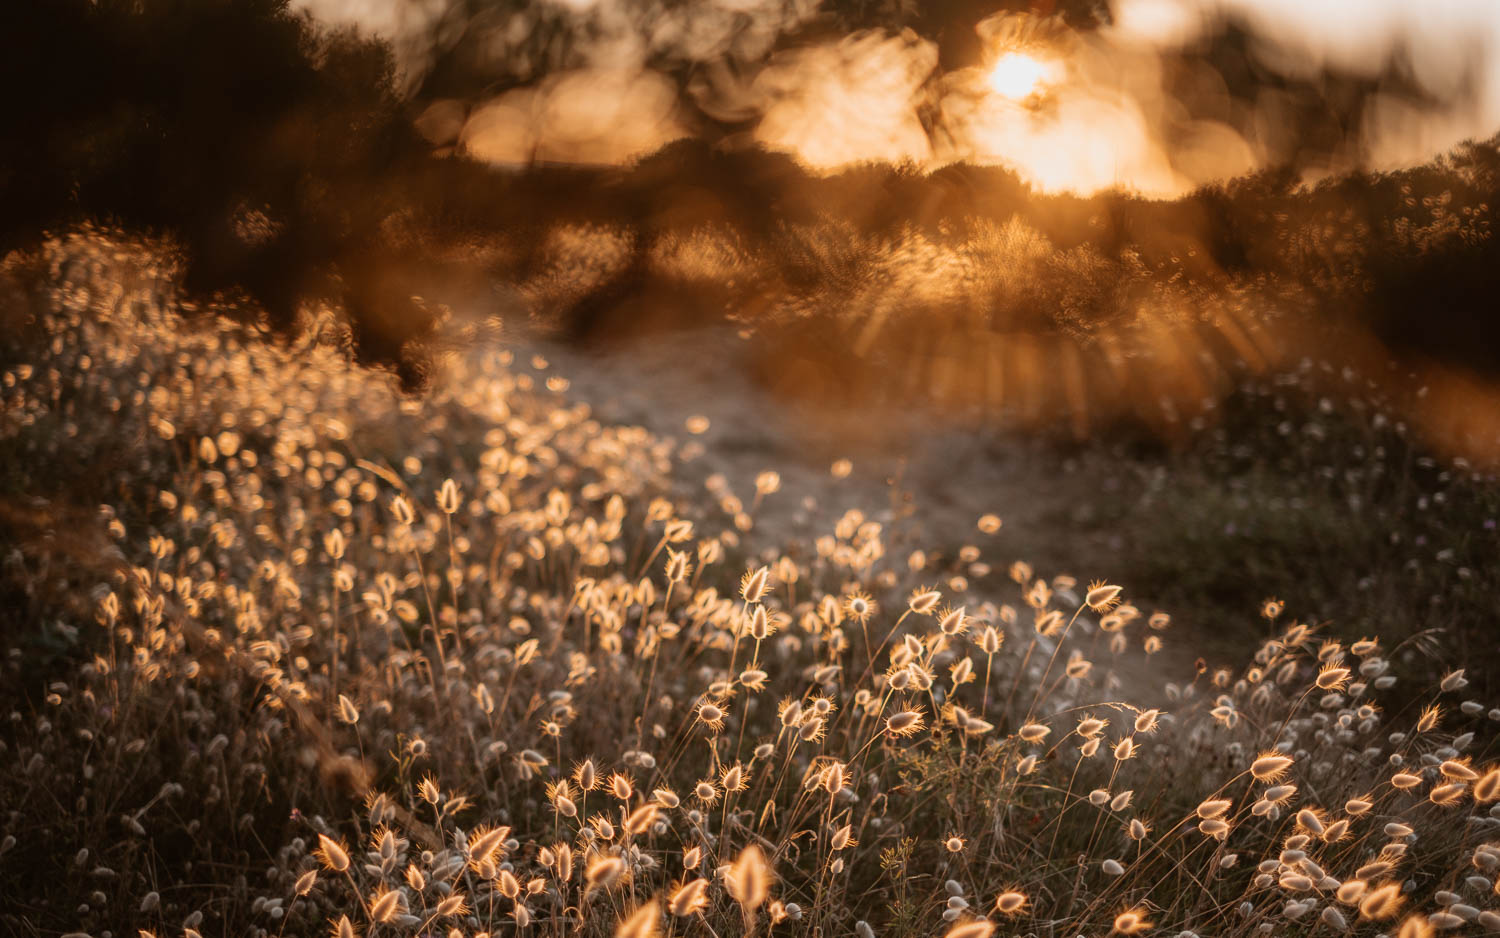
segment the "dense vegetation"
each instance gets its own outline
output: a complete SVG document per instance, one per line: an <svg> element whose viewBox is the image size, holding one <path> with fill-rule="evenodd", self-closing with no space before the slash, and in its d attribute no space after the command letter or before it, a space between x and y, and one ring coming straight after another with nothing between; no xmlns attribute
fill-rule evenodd
<svg viewBox="0 0 1500 938"><path fill-rule="evenodd" d="M155 246L81 230L32 260L29 321L3 372L6 688L0 860L8 886L0 916L18 934L299 934L659 933L988 934L994 926L1088 934L1356 931L1406 936L1494 928L1495 720L1484 663L1418 621L1379 637L1361 616L1329 624L1295 614L1304 597L1215 607L1213 621L1179 622L1172 609L1028 560L991 513L925 547L904 534L923 515L882 506L815 516L824 533L808 541L757 521L783 491L774 466L748 480L711 479L705 500L679 445L640 427L604 426L568 398L567 378L491 346L451 360L422 399L404 398L377 373L349 364L336 341L279 346L200 309L198 328L183 328L174 269ZM1410 499L1493 506L1492 485L1436 467L1392 479L1319 476L1298 495L1320 505L1374 491L1377 511L1408 517L1400 534L1446 539L1436 559L1415 553L1416 573L1452 595L1453 625L1479 639L1492 621L1494 570L1482 564L1443 574L1455 556L1493 555L1494 531L1405 512ZM1254 579L1262 569L1231 570L1245 551L1194 542L1192 531L1250 514L1274 570L1285 550L1331 565L1364 561L1295 527L1283 507L1228 499L1216 508L1194 474L1255 448L1207 446L1183 475L1197 501L1156 498L1156 541L1184 554L1151 558L1172 576ZM1331 458L1315 422L1382 447L1390 416L1343 406L1273 434L1273 447L1310 469ZM1183 665L1195 652L1222 662L1229 625L1270 636L1241 663ZM1064 528L1037 547L1065 551ZM1419 609L1420 586L1392 590ZM1265 465L1290 487L1293 466Z"/></svg>
<svg viewBox="0 0 1500 938"><path fill-rule="evenodd" d="M1410 938L1500 930L1496 666L1495 316L1500 139L1468 145L1419 169L1300 185L1295 164L1161 203L1119 194L1044 197L1001 168L864 166L815 177L784 156L693 138L614 170L540 166L508 173L428 150L395 88L391 49L350 34L328 34L273 0L58 0L4 9L0 82L22 95L0 148L0 645L0 930L21 935L706 935L1126 935L1237 936L1341 932ZM777 462L705 477L672 422L603 422L528 342L539 334L609 351L617 339L716 325L747 335L756 379L779 394L898 428L892 448L938 445L923 425L990 434L996 458L1027 459L1038 485L1003 490L962 520L896 488L849 509L786 486ZM855 485L860 470L840 458L833 481ZM775 520L786 502L811 535Z"/></svg>

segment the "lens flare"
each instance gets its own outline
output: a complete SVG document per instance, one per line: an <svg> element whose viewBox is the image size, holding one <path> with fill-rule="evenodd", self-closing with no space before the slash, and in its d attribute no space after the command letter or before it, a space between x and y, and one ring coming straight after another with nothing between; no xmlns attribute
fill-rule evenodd
<svg viewBox="0 0 1500 938"><path fill-rule="evenodd" d="M990 71L988 79L991 89L1001 96L1014 101L1022 101L1039 92L1055 79L1057 70L1055 63L1046 62L1022 52L1012 51L1000 56Z"/></svg>

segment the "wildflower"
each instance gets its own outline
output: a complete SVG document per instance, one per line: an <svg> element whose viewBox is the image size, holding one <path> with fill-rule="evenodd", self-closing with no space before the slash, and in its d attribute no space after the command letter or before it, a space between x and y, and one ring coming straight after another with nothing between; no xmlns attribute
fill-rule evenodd
<svg viewBox="0 0 1500 938"><path fill-rule="evenodd" d="M691 566L686 552L681 552L668 548L667 553L668 557L665 567L665 575L668 582L674 584L684 582L690 574Z"/></svg>
<svg viewBox="0 0 1500 938"><path fill-rule="evenodd" d="M1341 903L1348 905L1356 905L1364 896L1368 885L1363 880L1353 879L1340 884L1335 892L1335 898Z"/></svg>
<svg viewBox="0 0 1500 938"><path fill-rule="evenodd" d="M760 848L752 843L743 849L725 874L725 884L732 897L750 914L767 900L772 873L769 864Z"/></svg>
<svg viewBox="0 0 1500 938"><path fill-rule="evenodd" d="M956 925L945 933L944 938L988 938L994 930L994 924L984 919L975 919L966 923Z"/></svg>
<svg viewBox="0 0 1500 938"><path fill-rule="evenodd" d="M1297 872L1287 871L1282 874L1277 883L1285 890L1291 892L1303 892L1310 891L1315 885L1310 877Z"/></svg>
<svg viewBox="0 0 1500 938"><path fill-rule="evenodd" d="M591 758L587 758L574 769L573 777L582 791L586 793L599 787L600 781L597 767Z"/></svg>
<svg viewBox="0 0 1500 938"><path fill-rule="evenodd" d="M1404 919L1397 932L1396 938L1432 938L1434 929L1427 919L1419 914L1413 914Z"/></svg>
<svg viewBox="0 0 1500 938"><path fill-rule="evenodd" d="M1297 814L1295 819L1297 826L1306 830L1315 836L1323 833L1325 828L1318 812L1312 809L1302 809Z"/></svg>
<svg viewBox="0 0 1500 938"><path fill-rule="evenodd" d="M721 783L724 791L728 793L740 791L748 787L748 781L745 777L746 773L741 765L737 763L725 770L721 778Z"/></svg>
<svg viewBox="0 0 1500 938"><path fill-rule="evenodd" d="M860 624L866 623L876 610L876 605L873 599L867 594L861 591L857 591L846 596L842 606L844 614L850 619Z"/></svg>
<svg viewBox="0 0 1500 938"><path fill-rule="evenodd" d="M1085 738L1090 738L1095 736L1108 726L1108 720L1091 717L1085 717L1078 722L1076 729L1077 734Z"/></svg>
<svg viewBox="0 0 1500 938"><path fill-rule="evenodd" d="M1250 771L1253 777L1260 781L1272 781L1280 778L1293 763L1292 758L1273 752L1262 754L1252 763Z"/></svg>
<svg viewBox="0 0 1500 938"><path fill-rule="evenodd" d="M781 486L781 476L775 471L767 470L758 474L755 480L755 489L759 495L768 495L777 492Z"/></svg>
<svg viewBox="0 0 1500 938"><path fill-rule="evenodd" d="M350 857L343 845L323 834L318 834L319 848L317 852L318 857L327 868L337 873L341 873L347 870L350 864Z"/></svg>
<svg viewBox="0 0 1500 938"><path fill-rule="evenodd" d="M565 782L554 784L549 784L546 789L546 796L554 805L556 812L562 816L571 818L577 816L577 805L572 799L570 790Z"/></svg>
<svg viewBox="0 0 1500 938"><path fill-rule="evenodd" d="M1031 723L1022 726L1018 731L1017 735L1023 740L1029 743L1036 743L1041 741L1051 732L1050 728L1041 724Z"/></svg>
<svg viewBox="0 0 1500 938"><path fill-rule="evenodd" d="M404 877L409 887L419 894L426 888L426 881L424 875L418 867L414 865L408 865L404 874Z"/></svg>
<svg viewBox="0 0 1500 938"><path fill-rule="evenodd" d="M834 851L842 850L857 844L857 841L852 838L852 826L849 824L845 824L835 831L830 840L830 849Z"/></svg>
<svg viewBox="0 0 1500 938"><path fill-rule="evenodd" d="M1325 907L1323 911L1320 915L1320 920L1325 924L1336 931L1346 931L1348 927L1347 921L1342 912L1338 910L1336 906L1330 905Z"/></svg>
<svg viewBox="0 0 1500 938"><path fill-rule="evenodd" d="M897 737L907 736L917 732L922 728L923 718L921 711L910 710L897 713L888 718L886 722L887 732L891 735Z"/></svg>
<svg viewBox="0 0 1500 938"><path fill-rule="evenodd" d="M1462 796L1467 787L1465 782L1456 782L1435 786L1429 793L1429 800L1434 804L1440 806L1448 806L1456 803Z"/></svg>
<svg viewBox="0 0 1500 938"><path fill-rule="evenodd" d="M809 786L809 791L813 788L820 788L831 795L836 795L844 788L847 777L847 767L845 763L835 760L825 764L822 769L815 772L810 775L812 782Z"/></svg>
<svg viewBox="0 0 1500 938"><path fill-rule="evenodd" d="M1198 825L1200 832L1207 836L1222 840L1226 838L1230 829L1229 823L1219 818L1213 818L1200 821Z"/></svg>
<svg viewBox="0 0 1500 938"><path fill-rule="evenodd" d="M1442 710L1440 706L1436 705L1431 705L1424 709L1419 718L1417 725L1417 732L1422 733L1430 731L1436 727L1442 715Z"/></svg>
<svg viewBox="0 0 1500 938"><path fill-rule="evenodd" d="M941 593L936 589L918 588L912 592L908 599L908 605L911 611L920 615L925 615L934 609L941 598Z"/></svg>
<svg viewBox="0 0 1500 938"><path fill-rule="evenodd" d="M759 603L769 589L770 583L770 571L768 567L763 566L748 572L741 578L741 596L745 603L750 604Z"/></svg>
<svg viewBox="0 0 1500 938"><path fill-rule="evenodd" d="M1119 586L1105 584L1101 580L1091 583L1085 597L1085 603L1092 611L1099 612L1106 611L1116 603L1122 590Z"/></svg>
<svg viewBox="0 0 1500 938"><path fill-rule="evenodd" d="M997 654L1003 642L1003 634L991 625L987 625L980 634L979 647L988 657Z"/></svg>
<svg viewBox="0 0 1500 938"><path fill-rule="evenodd" d="M1350 672L1347 668L1329 666L1321 669L1315 680L1316 687L1325 691L1342 689L1346 685Z"/></svg>
<svg viewBox="0 0 1500 938"><path fill-rule="evenodd" d="M950 673L955 687L961 686L974 679L972 659L964 655L950 667Z"/></svg>
<svg viewBox="0 0 1500 938"><path fill-rule="evenodd" d="M609 782L609 786L614 797L622 801L629 801L634 795L632 781L626 776L618 772L611 775Z"/></svg>
<svg viewBox="0 0 1500 938"><path fill-rule="evenodd" d="M1450 780L1467 782L1479 779L1480 775L1476 772L1464 761L1448 760L1440 763L1439 770L1442 775Z"/></svg>
<svg viewBox="0 0 1500 938"><path fill-rule="evenodd" d="M699 708L697 713L698 719L712 731L717 733L722 731L726 714L722 708L713 703L705 702Z"/></svg>
<svg viewBox="0 0 1500 938"><path fill-rule="evenodd" d="M1404 898L1399 883L1390 882L1379 886L1366 892L1359 904L1360 915L1366 919L1378 921L1392 917L1402 904Z"/></svg>
<svg viewBox="0 0 1500 938"><path fill-rule="evenodd" d="M444 481L440 489L437 501L439 509L451 517L459 508L459 492L455 481L450 478Z"/></svg>
<svg viewBox="0 0 1500 938"><path fill-rule="evenodd" d="M653 938L657 933L661 909L658 900L652 899L642 904L620 921L615 930L615 938Z"/></svg>
<svg viewBox="0 0 1500 938"><path fill-rule="evenodd" d="M1481 804L1500 800L1500 768L1493 768L1486 772L1473 786L1473 795L1476 801Z"/></svg>
<svg viewBox="0 0 1500 938"><path fill-rule="evenodd" d="M317 869L310 869L297 878L294 888L295 895L304 896L308 894L316 884L317 878Z"/></svg>
<svg viewBox="0 0 1500 938"><path fill-rule="evenodd" d="M600 856L590 862L585 870L585 881L587 890L591 892L598 889L608 889L619 878L625 867L622 858L615 856Z"/></svg>
<svg viewBox="0 0 1500 938"><path fill-rule="evenodd" d="M469 857L471 865L476 865L488 859L499 850L500 846L510 833L510 827L498 827L489 829L480 828L475 830L469 844Z"/></svg>
<svg viewBox="0 0 1500 938"><path fill-rule="evenodd" d="M369 905L369 915L372 921L378 923L389 922L397 913L402 895L399 890L383 886L373 896Z"/></svg>
<svg viewBox="0 0 1500 938"><path fill-rule="evenodd" d="M947 609L941 613L938 625L941 632L945 635L953 636L961 634L967 630L966 611L964 606Z"/></svg>
<svg viewBox="0 0 1500 938"><path fill-rule="evenodd" d="M705 879L698 878L680 886L673 892L669 902L668 909L674 916L685 917L695 914L707 906L706 890L709 882Z"/></svg>
<svg viewBox="0 0 1500 938"><path fill-rule="evenodd" d="M1115 918L1113 931L1125 935L1133 935L1152 927L1152 923L1146 920L1144 910L1136 908L1121 913Z"/></svg>
<svg viewBox="0 0 1500 938"><path fill-rule="evenodd" d="M751 614L748 629L749 635L757 641L762 641L769 637L772 631L769 614L763 606L756 606Z"/></svg>

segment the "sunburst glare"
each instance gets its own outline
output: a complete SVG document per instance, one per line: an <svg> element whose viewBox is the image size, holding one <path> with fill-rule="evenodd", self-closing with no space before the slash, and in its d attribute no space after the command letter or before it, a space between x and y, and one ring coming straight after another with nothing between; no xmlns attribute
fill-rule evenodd
<svg viewBox="0 0 1500 938"><path fill-rule="evenodd" d="M1010 100L1020 102L1042 92L1058 79L1061 70L1058 63L1044 60L1020 51L1009 51L1000 56L990 70L988 80L991 89L999 95Z"/></svg>

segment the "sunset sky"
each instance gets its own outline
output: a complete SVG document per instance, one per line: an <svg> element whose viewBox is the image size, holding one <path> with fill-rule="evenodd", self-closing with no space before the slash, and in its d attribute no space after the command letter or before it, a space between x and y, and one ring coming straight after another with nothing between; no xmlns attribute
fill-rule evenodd
<svg viewBox="0 0 1500 938"><path fill-rule="evenodd" d="M1469 137L1489 136L1500 124L1500 14L1489 0L1447 0L1418 4L1389 0L1114 0L1111 25L1079 33L1024 13L999 13L972 25L984 37L985 61L942 72L933 39L897 30L867 29L841 37L776 44L821 14L817 3L718 0L682 7L603 0L529 4L456 22L441 0L300 0L318 17L391 37L397 44L406 85L424 108L422 127L436 145L462 144L473 155L501 166L539 160L593 164L625 163L696 130L677 104L677 80L646 62L681 61L698 65L690 95L711 112L752 120L757 143L793 154L813 170L830 170L869 160L935 166L955 161L1011 166L1041 190L1090 192L1116 185L1154 195L1172 195L1285 158L1288 110L1304 106L1281 87L1286 81L1316 84L1324 70L1377 84L1375 91L1347 102L1331 92L1328 105L1346 128L1343 151L1307 168L1313 174L1361 165L1381 169L1417 164ZM426 98L420 85L435 56L461 37L487 51L493 73L513 78L499 94ZM1221 75L1203 44L1228 22L1249 29L1260 87L1246 87L1243 75ZM518 52L542 22L573 37L566 58L537 64ZM1181 64L1201 57L1187 84L1181 82ZM1003 85L1019 78L1027 85L1021 95ZM1401 93L1386 93L1386 81L1402 80ZM1209 99L1209 115L1191 112Z"/></svg>

